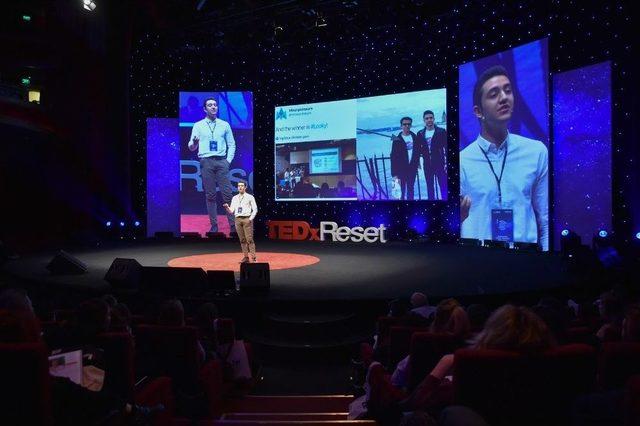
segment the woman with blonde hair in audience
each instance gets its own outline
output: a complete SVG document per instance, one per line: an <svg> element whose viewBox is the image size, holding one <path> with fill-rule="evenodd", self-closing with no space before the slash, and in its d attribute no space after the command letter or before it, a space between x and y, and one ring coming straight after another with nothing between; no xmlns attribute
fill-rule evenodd
<svg viewBox="0 0 640 426"><path fill-rule="evenodd" d="M448 333L461 338L467 337L470 331L470 324L469 319L465 310L456 299L450 298L440 302L437 306L433 322L430 327L430 331L436 333Z"/></svg>
<svg viewBox="0 0 640 426"><path fill-rule="evenodd" d="M505 305L496 310L488 319L483 329L472 342L471 348L482 349L497 349L515 351L526 353L543 351L555 345L555 341L543 320L527 307L518 307L511 305ZM442 357L430 374L409 394L394 386L389 380L378 374L371 380L370 385L377 388L375 394L379 395L379 401L370 401L378 414L387 410L392 412L399 409L403 411L421 410L434 411L449 405L452 399L452 383L445 377L451 374L454 361L454 353ZM447 309L452 312L457 308L451 301L446 301ZM381 403L383 406L374 406Z"/></svg>

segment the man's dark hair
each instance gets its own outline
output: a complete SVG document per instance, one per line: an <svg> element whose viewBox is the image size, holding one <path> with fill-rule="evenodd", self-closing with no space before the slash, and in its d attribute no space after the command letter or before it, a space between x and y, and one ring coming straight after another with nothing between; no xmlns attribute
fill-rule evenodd
<svg viewBox="0 0 640 426"><path fill-rule="evenodd" d="M401 117L400 123L401 125L403 121L407 120L411 122L412 124L412 118L410 117L403 117L402 119Z"/></svg>
<svg viewBox="0 0 640 426"><path fill-rule="evenodd" d="M435 116L434 112L430 110L427 110L423 112L423 120L425 116L429 114L433 115L435 118Z"/></svg>
<svg viewBox="0 0 640 426"><path fill-rule="evenodd" d="M481 107L482 89L485 82L494 77L499 76L505 76L509 78L507 71L504 67L500 65L496 65L489 68L484 71L478 78L474 86L473 95L473 105Z"/></svg>
<svg viewBox="0 0 640 426"><path fill-rule="evenodd" d="M245 186L246 189L247 185L246 181L242 180L240 180L236 183L238 184L242 184L241 183Z"/></svg>
<svg viewBox="0 0 640 426"><path fill-rule="evenodd" d="M216 104L218 103L218 99L214 97L208 97L204 99L203 103L203 107L206 107L206 103L210 100L212 100L216 102Z"/></svg>

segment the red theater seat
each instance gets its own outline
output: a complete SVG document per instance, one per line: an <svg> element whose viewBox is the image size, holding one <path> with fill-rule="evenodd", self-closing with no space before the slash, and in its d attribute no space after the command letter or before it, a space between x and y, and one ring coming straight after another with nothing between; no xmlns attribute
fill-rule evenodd
<svg viewBox="0 0 640 426"><path fill-rule="evenodd" d="M438 362L444 355L452 353L456 350L464 346L464 341L457 337L447 334L424 332L415 332L411 338L409 384L409 389L413 389L431 372Z"/></svg>
<svg viewBox="0 0 640 426"><path fill-rule="evenodd" d="M586 326L573 326L566 329L567 338L568 343L583 343L588 344L595 341L595 333L590 327Z"/></svg>
<svg viewBox="0 0 640 426"><path fill-rule="evenodd" d="M628 342L607 342L602 345L599 357L599 385L605 389L619 389L624 387L628 379L634 375L640 374L640 343Z"/></svg>
<svg viewBox="0 0 640 426"><path fill-rule="evenodd" d="M122 396L128 401L133 401L139 405L147 406L164 405L165 410L156 417L155 425L170 425L175 408L171 385L171 379L167 377L161 377L153 379L136 388L135 383L134 350L134 344L133 337L127 333L106 333L98 336L97 344L104 350L105 371L109 372L105 375L105 386Z"/></svg>
<svg viewBox="0 0 640 426"><path fill-rule="evenodd" d="M175 327L151 325L141 325L137 328L136 343L136 349L137 365L144 366L143 370L144 374L154 377L167 376L172 379L173 387L185 395L193 395L201 391L205 392L207 406L210 416L221 412L222 379L221 367L219 361L211 361L201 366L201 359L202 355L199 351L199 344L197 338L197 329L193 327Z"/></svg>
<svg viewBox="0 0 640 426"><path fill-rule="evenodd" d="M635 375L628 380L626 385L625 400L625 425L640 425L640 375Z"/></svg>
<svg viewBox="0 0 640 426"><path fill-rule="evenodd" d="M236 336L235 329L235 325L233 319L227 318L218 318L216 321L216 336L218 344L226 344L234 342Z"/></svg>
<svg viewBox="0 0 640 426"><path fill-rule="evenodd" d="M596 350L587 345L575 344L555 348L538 355L523 355L512 351L461 349L455 352L453 381L454 389L454 404L467 406L477 411L492 425L543 424L547 425L567 422L571 403L576 396L593 390L596 372Z"/></svg>
<svg viewBox="0 0 640 426"><path fill-rule="evenodd" d="M412 337L415 332L424 332L428 331L428 328L423 326L391 326L389 333L389 361L388 365L389 371L394 370L399 361L409 355Z"/></svg>

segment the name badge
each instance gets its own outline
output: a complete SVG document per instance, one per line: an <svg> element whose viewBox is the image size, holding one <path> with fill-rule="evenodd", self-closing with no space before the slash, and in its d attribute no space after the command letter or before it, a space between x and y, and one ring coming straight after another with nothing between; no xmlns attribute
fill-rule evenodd
<svg viewBox="0 0 640 426"><path fill-rule="evenodd" d="M497 241L513 242L514 237L513 220L513 209L492 209L491 213L492 217L491 223L492 227L492 240Z"/></svg>
<svg viewBox="0 0 640 426"><path fill-rule="evenodd" d="M237 209L237 213L242 213L242 207L238 207Z"/></svg>
<svg viewBox="0 0 640 426"><path fill-rule="evenodd" d="M213 140L212 139L209 143L209 151L214 152L218 151L218 145L217 141Z"/></svg>

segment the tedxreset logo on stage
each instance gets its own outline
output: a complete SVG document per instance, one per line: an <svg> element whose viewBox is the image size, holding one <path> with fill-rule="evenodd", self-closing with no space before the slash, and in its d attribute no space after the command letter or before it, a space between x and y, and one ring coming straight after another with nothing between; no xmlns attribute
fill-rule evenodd
<svg viewBox="0 0 640 426"><path fill-rule="evenodd" d="M353 242L360 242L365 241L369 243L379 242L386 243L385 233L386 227L382 224L378 227L355 227L351 228L346 226L339 227L336 222L326 221L322 221L319 228L312 228L309 223L302 221L268 221L269 235L269 239L290 240L315 240L324 241L328 240L342 242L352 241Z"/></svg>

